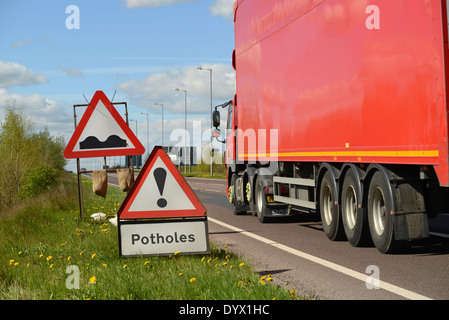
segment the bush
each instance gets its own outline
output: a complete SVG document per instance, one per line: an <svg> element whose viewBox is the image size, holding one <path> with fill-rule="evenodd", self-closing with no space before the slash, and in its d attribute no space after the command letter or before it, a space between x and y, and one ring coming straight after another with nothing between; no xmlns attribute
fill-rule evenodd
<svg viewBox="0 0 449 320"><path fill-rule="evenodd" d="M0 208L13 205L17 203L22 199L36 195L46 189L53 183L64 168L66 161L63 156L64 145L64 141L63 137L53 137L46 128L42 131L36 132L33 128L33 124L26 116L22 110L18 110L13 107L7 106L6 110L5 120L0 122Z"/></svg>
<svg viewBox="0 0 449 320"><path fill-rule="evenodd" d="M54 184L58 176L58 171L48 166L42 165L35 168L30 169L25 175L22 181L22 185L21 196L22 199L32 197L37 195L47 189L53 184Z"/></svg>

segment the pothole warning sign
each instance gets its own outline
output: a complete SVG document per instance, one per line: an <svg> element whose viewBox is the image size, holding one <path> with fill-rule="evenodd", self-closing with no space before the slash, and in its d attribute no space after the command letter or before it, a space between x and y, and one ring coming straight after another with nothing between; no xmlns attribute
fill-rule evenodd
<svg viewBox="0 0 449 320"><path fill-rule="evenodd" d="M208 232L206 210L188 184L161 147L156 146L153 150L118 212L119 232L119 248L121 256L158 255L170 254L177 252L188 254L209 252Z"/></svg>
<svg viewBox="0 0 449 320"><path fill-rule="evenodd" d="M206 210L196 196L193 191L166 154L162 147L157 146L150 155L137 179L123 203L118 214L121 219L169 218L178 217L195 217L206 215Z"/></svg>
<svg viewBox="0 0 449 320"><path fill-rule="evenodd" d="M159 221L135 221L121 222L120 227L119 239L120 245L120 256L126 256L163 255L169 255L178 252L185 254L204 254L210 251L209 246L207 220L204 218L194 218L192 219L182 219Z"/></svg>

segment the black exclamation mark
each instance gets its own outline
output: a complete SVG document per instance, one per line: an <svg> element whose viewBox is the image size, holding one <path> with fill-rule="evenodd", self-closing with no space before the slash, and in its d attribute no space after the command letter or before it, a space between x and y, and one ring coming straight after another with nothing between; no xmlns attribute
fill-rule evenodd
<svg viewBox="0 0 449 320"><path fill-rule="evenodd" d="M165 187L166 176L167 174L165 169L163 168L158 168L154 170L154 175L159 191L161 196L163 195L164 185ZM161 208L162 208L166 207L167 203L166 199L162 198L161 198L157 201L157 205Z"/></svg>

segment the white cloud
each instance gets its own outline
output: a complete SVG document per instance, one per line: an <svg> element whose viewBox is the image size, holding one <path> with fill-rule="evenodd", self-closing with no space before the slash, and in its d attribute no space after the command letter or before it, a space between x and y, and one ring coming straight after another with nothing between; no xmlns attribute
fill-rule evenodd
<svg viewBox="0 0 449 320"><path fill-rule="evenodd" d="M26 39L21 39L14 42L9 47L13 49L22 47L26 45L37 44L46 44L50 43L50 39L48 36L44 36L36 39L31 37L27 37Z"/></svg>
<svg viewBox="0 0 449 320"><path fill-rule="evenodd" d="M65 74L71 77L81 77L83 76L83 72L80 70L76 68L69 68L61 66L59 66L60 69L65 72Z"/></svg>
<svg viewBox="0 0 449 320"><path fill-rule="evenodd" d="M233 21L233 7L235 0L218 0L212 4L209 8L211 12L212 15L221 16L227 20L232 21Z"/></svg>
<svg viewBox="0 0 449 320"><path fill-rule="evenodd" d="M149 7L155 7L172 5L172 4L184 2L195 2L198 0L125 0L127 8Z"/></svg>
<svg viewBox="0 0 449 320"><path fill-rule="evenodd" d="M163 109L173 114L183 114L185 106L184 103L184 93L173 90L176 88L183 90L187 90L188 104L188 113L208 113L210 109L210 72L206 70L199 70L194 66L181 68L172 68L163 73L153 73L139 80L129 80L116 85L115 89L122 91L128 96L129 100L141 107L158 113L161 107L154 105L154 101L165 105ZM232 98L235 93L235 70L230 66L219 64L208 65L204 64L203 68L207 68L212 69L212 82L213 100L223 102Z"/></svg>
<svg viewBox="0 0 449 320"><path fill-rule="evenodd" d="M25 112L25 113L35 125L37 130L42 130L45 125L52 134L63 134L66 138L71 136L73 132L73 114L70 113L70 109L65 107L60 103L55 100L46 98L38 94L32 94L26 95L9 92L6 89L0 88L0 119L4 119L4 111L7 106L19 108Z"/></svg>
<svg viewBox="0 0 449 320"><path fill-rule="evenodd" d="M24 66L14 62L6 62L0 61L0 87L6 88L16 86L22 86L43 83L48 81L48 78L44 75L35 73Z"/></svg>

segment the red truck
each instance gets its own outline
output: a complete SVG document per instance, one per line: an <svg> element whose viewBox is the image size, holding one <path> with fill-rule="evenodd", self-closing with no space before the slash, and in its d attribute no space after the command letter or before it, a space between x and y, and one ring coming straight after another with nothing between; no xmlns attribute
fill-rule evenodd
<svg viewBox="0 0 449 320"><path fill-rule="evenodd" d="M236 96L221 107L227 107L227 120L225 162L228 180L228 195L235 214L251 211L262 223L273 217L288 215L295 211L320 214L324 232L330 240L346 239L354 246L364 246L373 243L381 253L392 252L405 241L429 237L428 219L449 210L448 118L447 83L449 61L447 0L239 0L234 4L235 44L232 63L236 73ZM218 130L220 116L217 106L213 116L214 125Z"/></svg>

